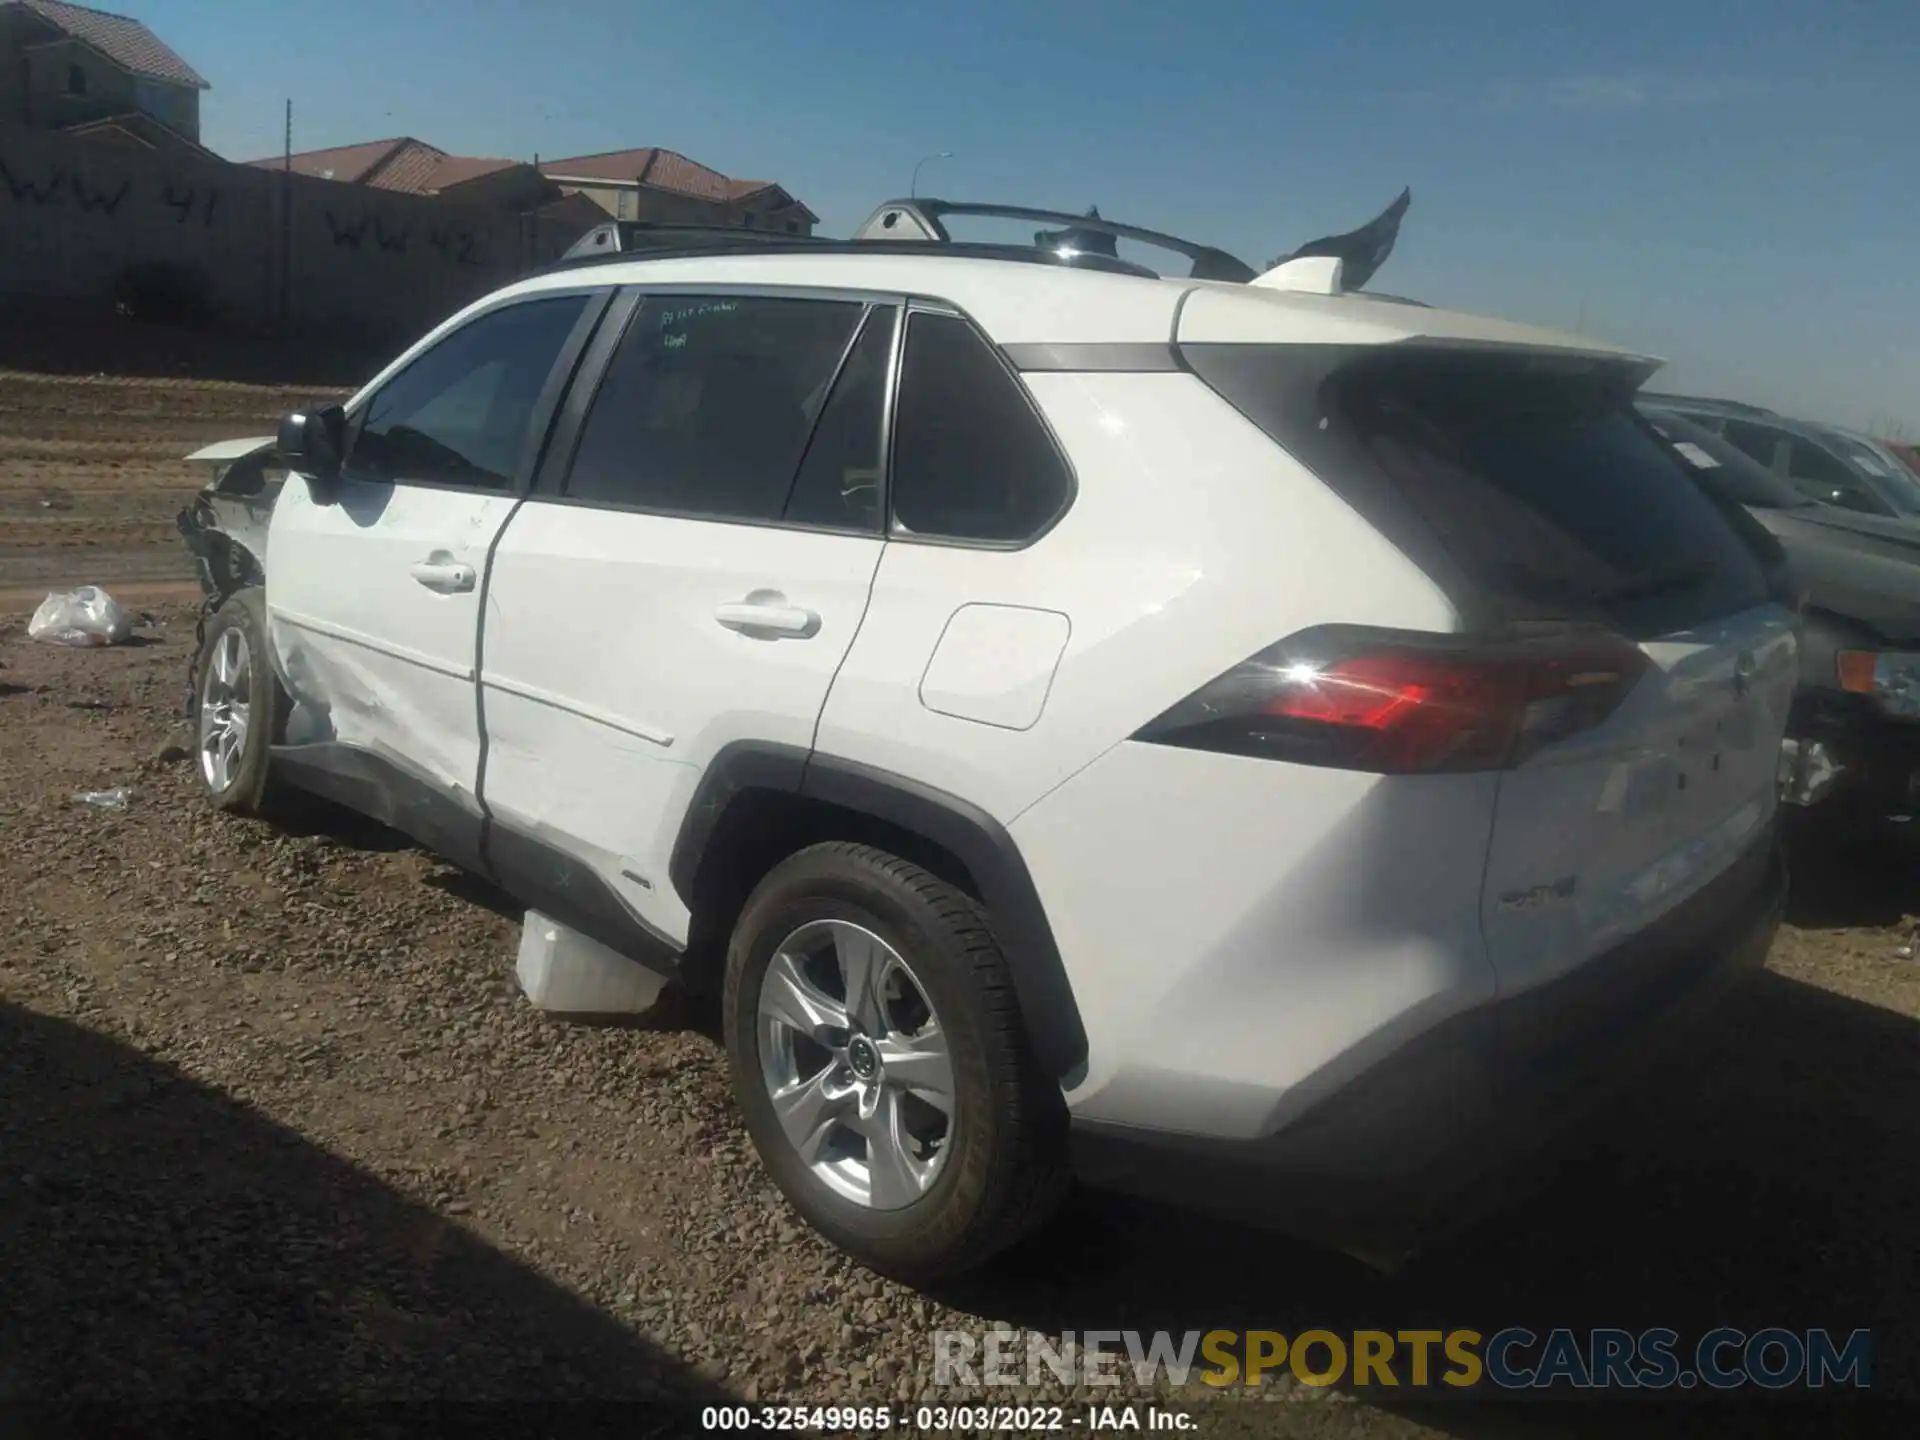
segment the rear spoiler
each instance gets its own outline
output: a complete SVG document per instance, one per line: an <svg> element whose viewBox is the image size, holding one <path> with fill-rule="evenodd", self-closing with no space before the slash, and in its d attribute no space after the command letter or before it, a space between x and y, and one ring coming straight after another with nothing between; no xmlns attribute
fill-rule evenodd
<svg viewBox="0 0 1920 1440"><path fill-rule="evenodd" d="M1268 269L1248 283L1269 288L1328 294L1363 288L1389 257L1397 241L1401 222L1412 202L1409 186L1378 216L1356 230L1315 240L1271 262Z"/></svg>

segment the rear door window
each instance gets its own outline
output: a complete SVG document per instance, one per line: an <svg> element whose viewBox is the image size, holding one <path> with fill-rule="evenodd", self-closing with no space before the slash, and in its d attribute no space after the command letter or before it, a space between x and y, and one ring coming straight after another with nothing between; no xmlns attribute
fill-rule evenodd
<svg viewBox="0 0 1920 1440"><path fill-rule="evenodd" d="M692 517L763 523L781 521L808 443L867 308L861 302L753 296L650 296L636 312L605 374L584 425L563 494L572 499ZM839 511L843 523L857 527L863 519L857 506ZM878 451L877 409L872 449Z"/></svg>
<svg viewBox="0 0 1920 1440"><path fill-rule="evenodd" d="M1595 377L1539 371L1510 359L1401 355L1359 362L1333 380L1335 400L1371 456L1472 578L1522 613L1535 617L1598 618L1640 637L1669 633L1766 602L1766 579L1759 563L1673 453L1642 424L1618 389Z"/></svg>
<svg viewBox="0 0 1920 1440"><path fill-rule="evenodd" d="M1782 476L1789 474L1789 457L1793 437L1775 428L1747 421L1728 420L1722 432L1729 441L1760 464Z"/></svg>
<svg viewBox="0 0 1920 1440"><path fill-rule="evenodd" d="M1648 415L1648 421L1696 471L1708 486L1738 504L1765 509L1798 508L1809 503L1804 495L1718 435L1697 423L1656 412Z"/></svg>

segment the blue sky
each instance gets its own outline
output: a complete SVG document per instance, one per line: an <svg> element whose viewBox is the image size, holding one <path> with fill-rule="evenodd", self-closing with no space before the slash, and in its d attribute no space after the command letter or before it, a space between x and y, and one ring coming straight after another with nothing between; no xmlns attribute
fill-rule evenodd
<svg viewBox="0 0 1920 1440"><path fill-rule="evenodd" d="M1379 286L1449 306L1586 331L1668 357L1661 384L1727 393L1804 414L1920 434L1920 5L1911 0L1609 0L1608 4L1502 0L1344 4L1153 0L894 0L709 0L668 6L637 0L329 0L322 5L114 0L146 20L213 82L203 108L206 142L235 159L279 152L282 101L293 98L297 150L409 133L456 153L548 157L659 143L736 176L779 180L843 234L883 198L905 192L916 159L951 150L923 171L923 190L951 197L1083 208L1219 244L1254 262L1369 217L1408 184L1415 201Z"/></svg>

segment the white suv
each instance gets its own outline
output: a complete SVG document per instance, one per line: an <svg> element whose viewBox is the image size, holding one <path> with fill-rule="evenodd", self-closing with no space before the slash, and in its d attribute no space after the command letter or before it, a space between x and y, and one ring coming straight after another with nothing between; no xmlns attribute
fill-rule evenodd
<svg viewBox="0 0 1920 1440"><path fill-rule="evenodd" d="M1766 953L1785 885L1774 836L1777 757L1795 673L1794 617L1754 549L1628 402L1655 362L1582 340L1343 289L1338 256L1306 254L1259 276L1216 251L1171 240L1206 278L1163 278L1076 236L1170 239L1090 220L1033 248L951 243L936 203L894 202L850 242L730 243L562 266L489 295L419 341L343 407L288 416L278 446L293 475L272 510L262 586L233 592L209 621L197 679L200 774L216 805L255 812L283 785L323 793L388 822L636 963L718 991L739 1105L771 1176L812 1225L878 1269L919 1277L976 1265L1043 1217L1071 1169L1148 1186L1260 1175L1262 1204L1342 1220L1428 1193L1457 1158L1557 1113L1681 998Z"/></svg>

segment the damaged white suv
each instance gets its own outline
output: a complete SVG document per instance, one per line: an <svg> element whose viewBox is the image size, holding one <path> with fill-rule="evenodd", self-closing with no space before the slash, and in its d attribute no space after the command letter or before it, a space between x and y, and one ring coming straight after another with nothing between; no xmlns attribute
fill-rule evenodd
<svg viewBox="0 0 1920 1440"><path fill-rule="evenodd" d="M257 812L285 785L321 793L380 818L636 964L717 991L739 1105L771 1176L812 1225L878 1269L922 1277L978 1264L1042 1218L1073 1169L1119 1183L1255 1197L1264 1214L1329 1230L1412 1212L1591 1089L1652 1023L1767 951L1785 885L1774 833L1776 760L1795 673L1793 616L1739 513L1723 511L1629 403L1655 363L1602 345L1361 292L1404 208L1259 274L1214 249L1093 219L918 200L885 205L851 242L616 229L607 254L517 282L440 325L342 407L288 416L264 553L227 561L196 672L200 775L215 805ZM1029 247L954 242L944 218L971 210L1064 224ZM1193 273L1167 279L1119 254L1116 239L1185 254ZM211 510L183 526L204 559L219 525Z"/></svg>

